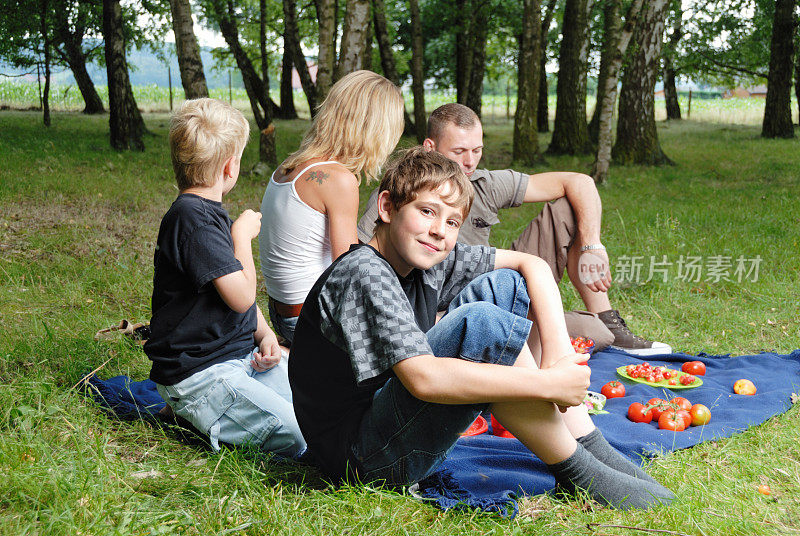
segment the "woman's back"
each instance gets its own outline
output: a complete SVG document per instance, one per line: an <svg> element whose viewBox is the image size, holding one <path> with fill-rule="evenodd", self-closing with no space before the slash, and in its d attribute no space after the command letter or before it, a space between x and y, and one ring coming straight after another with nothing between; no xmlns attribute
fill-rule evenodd
<svg viewBox="0 0 800 536"><path fill-rule="evenodd" d="M274 299L287 304L301 304L317 277L332 263L329 223L327 215L314 208L301 197L297 189L297 180L314 180L321 172L320 167L339 164L333 161L322 161L307 165L287 180L276 176L279 170L274 173L267 187L261 204L262 228L259 237L259 245L262 269L268 294Z"/></svg>

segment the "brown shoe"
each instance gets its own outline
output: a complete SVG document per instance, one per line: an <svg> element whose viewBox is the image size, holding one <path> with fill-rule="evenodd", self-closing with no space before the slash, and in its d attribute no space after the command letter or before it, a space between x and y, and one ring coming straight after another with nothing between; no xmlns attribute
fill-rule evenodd
<svg viewBox="0 0 800 536"><path fill-rule="evenodd" d="M672 348L668 344L648 340L633 334L617 310L609 310L597 314L599 318L611 332L614 336L614 340L612 346L636 355L646 356L672 353Z"/></svg>

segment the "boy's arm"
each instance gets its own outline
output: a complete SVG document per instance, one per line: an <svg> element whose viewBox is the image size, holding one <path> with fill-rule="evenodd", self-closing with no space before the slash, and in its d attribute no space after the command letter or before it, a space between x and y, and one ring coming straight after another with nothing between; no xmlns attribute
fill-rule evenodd
<svg viewBox="0 0 800 536"><path fill-rule="evenodd" d="M257 319L257 328L254 334L255 343L259 348L251 362L251 366L258 372L263 372L270 369L279 363L281 356L281 350L274 332L270 329L260 308L256 305Z"/></svg>
<svg viewBox="0 0 800 536"><path fill-rule="evenodd" d="M241 263L244 269L226 275L213 280L215 288L227 305L233 310L239 313L244 313L254 304L256 296L256 284L257 278L252 253L252 240L259 234L261 223L261 213L246 209L233 224L231 230L234 249L234 255Z"/></svg>
<svg viewBox="0 0 800 536"><path fill-rule="evenodd" d="M421 355L405 359L394 365L393 370L399 379L412 395L426 402L445 404L463 404L518 401L545 400L563 406L575 406L582 402L589 384L590 370L577 364L586 358L573 354L562 358L546 369L539 369L472 362L455 358L436 357L432 355Z"/></svg>
<svg viewBox="0 0 800 536"><path fill-rule="evenodd" d="M552 365L564 356L571 355L575 353L570 341L565 321L561 297L551 271L547 264L542 259L526 253L497 249L495 260L495 269L508 268L518 271L525 280L530 300L530 307L528 316L534 323L539 333L542 350L542 360L541 365L543 369Z"/></svg>

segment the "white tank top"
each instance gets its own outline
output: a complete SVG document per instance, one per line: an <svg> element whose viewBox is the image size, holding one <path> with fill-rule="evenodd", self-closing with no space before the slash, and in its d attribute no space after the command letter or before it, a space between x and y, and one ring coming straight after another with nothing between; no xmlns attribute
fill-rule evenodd
<svg viewBox="0 0 800 536"><path fill-rule="evenodd" d="M298 304L303 302L316 280L332 262L328 217L302 201L295 187L295 182L310 168L321 165L339 163L334 161L312 163L298 173L292 181L279 183L274 180L274 172L269 182L261 204L262 222L259 238L261 266L268 295L274 299L287 304Z"/></svg>

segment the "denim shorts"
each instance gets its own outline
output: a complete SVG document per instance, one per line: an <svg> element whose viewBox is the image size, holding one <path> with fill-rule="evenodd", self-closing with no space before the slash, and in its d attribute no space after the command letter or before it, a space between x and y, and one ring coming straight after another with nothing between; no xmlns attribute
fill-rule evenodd
<svg viewBox="0 0 800 536"><path fill-rule="evenodd" d="M297 423L292 404L292 396L288 380L288 363L285 355L275 367L263 372L255 372L250 363L253 357L253 352L243 357L217 364L203 370L176 384L168 386L158 385L158 391L177 415L187 420L197 429L208 436L213 450L219 450L219 442L235 445L250 445L287 457L296 458L305 451L306 445Z"/></svg>
<svg viewBox="0 0 800 536"><path fill-rule="evenodd" d="M362 419L357 439L351 448L353 467L350 475L363 482L379 481L391 486L409 485L426 477L442 462L460 435L489 404L451 405L424 402L412 396L397 378L392 378L373 396L373 403ZM426 334L435 355L459 358L475 362L513 365L526 342L532 325L527 318L529 299L524 280L515 270L496 270L477 278L456 297L445 316Z"/></svg>

